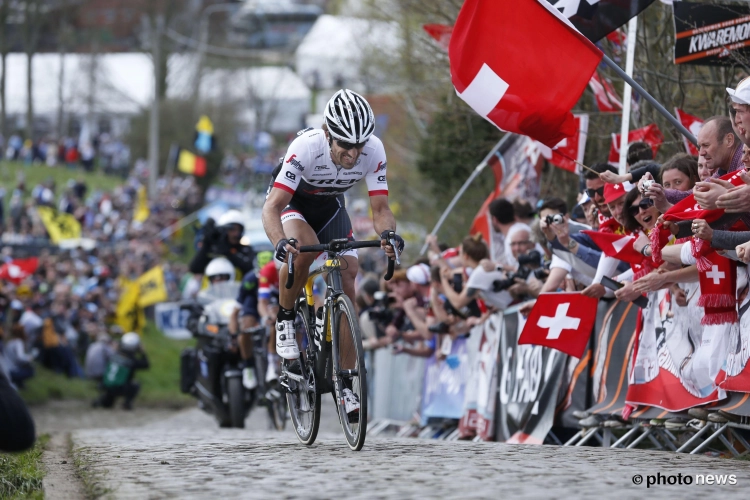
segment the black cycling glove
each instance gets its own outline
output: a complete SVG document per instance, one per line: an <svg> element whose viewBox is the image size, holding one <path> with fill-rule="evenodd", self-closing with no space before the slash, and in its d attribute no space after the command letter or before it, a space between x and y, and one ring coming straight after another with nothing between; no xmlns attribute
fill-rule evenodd
<svg viewBox="0 0 750 500"><path fill-rule="evenodd" d="M390 230L384 230L380 236L381 240L385 240L389 245L391 238L395 240L399 253L402 253L405 246L405 242L402 237L401 237L394 232Z"/></svg>
<svg viewBox="0 0 750 500"><path fill-rule="evenodd" d="M282 263L287 261L286 260L288 252L285 248L287 244L291 244L289 240L283 237L276 245L275 258Z"/></svg>

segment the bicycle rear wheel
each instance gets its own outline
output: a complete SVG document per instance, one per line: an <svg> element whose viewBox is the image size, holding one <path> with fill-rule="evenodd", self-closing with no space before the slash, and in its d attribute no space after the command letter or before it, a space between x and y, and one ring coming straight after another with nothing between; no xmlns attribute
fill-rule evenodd
<svg viewBox="0 0 750 500"><path fill-rule="evenodd" d="M295 432L302 443L308 445L312 445L317 437L320 418L320 395L317 393L312 358L313 353L312 332L311 316L305 299L301 298L298 304L295 322L295 327L299 337L307 337L307 349L300 349L299 363L304 367L303 372L306 376L304 381L288 380L289 388L287 395L287 401L289 412ZM285 368L290 365L290 361L284 361Z"/></svg>
<svg viewBox="0 0 750 500"><path fill-rule="evenodd" d="M349 298L345 295L341 295L336 298L333 309L332 351L333 361L335 399L341 424L347 441L351 449L355 451L361 450L365 442L367 422L367 383L363 349L360 329L354 306ZM347 415L344 389L350 389L359 403L359 411Z"/></svg>

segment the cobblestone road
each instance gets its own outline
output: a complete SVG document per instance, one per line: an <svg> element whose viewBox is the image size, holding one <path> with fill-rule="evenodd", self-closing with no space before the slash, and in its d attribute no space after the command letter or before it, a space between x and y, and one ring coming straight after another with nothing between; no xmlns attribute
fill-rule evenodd
<svg viewBox="0 0 750 500"><path fill-rule="evenodd" d="M356 453L348 451L331 406L324 412L319 439L311 449L299 444L291 432L262 431L267 425L263 412L254 412L245 430L220 430L210 417L197 410L189 410L134 428L78 430L73 435L73 443L92 464L91 469L116 498L150 499L171 498L368 498L655 498L689 498L710 494L712 498L747 498L750 490L750 462L635 450L605 450L594 448L572 448L381 438L369 439L363 451ZM646 486L645 476L656 475L736 474L735 486ZM639 486L632 484L635 474L643 475L644 483Z"/></svg>

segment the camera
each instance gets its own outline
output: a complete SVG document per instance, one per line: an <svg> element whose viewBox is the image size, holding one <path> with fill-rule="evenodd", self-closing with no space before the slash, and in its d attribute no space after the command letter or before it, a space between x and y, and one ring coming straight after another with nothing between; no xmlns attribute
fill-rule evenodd
<svg viewBox="0 0 750 500"><path fill-rule="evenodd" d="M428 330L433 333L438 334L445 334L449 333L450 326L446 323L442 321L440 322L432 325L428 327Z"/></svg>
<svg viewBox="0 0 750 500"><path fill-rule="evenodd" d="M537 279L544 280L549 272L542 266L542 256L537 250L533 250L518 257L519 267L517 271L507 275L506 279L497 280L493 281L493 292L497 293L505 290L516 283L516 278L525 281L532 273Z"/></svg>
<svg viewBox="0 0 750 500"><path fill-rule="evenodd" d="M642 193L645 193L655 182L654 180L648 179L649 180L644 180L642 183Z"/></svg>
<svg viewBox="0 0 750 500"><path fill-rule="evenodd" d="M225 228L221 227L217 227L214 219L209 217L206 221L202 229L202 236L204 242L213 242L221 240L225 233Z"/></svg>
<svg viewBox="0 0 750 500"><path fill-rule="evenodd" d="M390 324L393 320L394 312L388 306L395 301L392 297L388 297L386 293L382 291L376 291L373 296L375 301L372 307L369 311L370 318L377 323L383 326Z"/></svg>
<svg viewBox="0 0 750 500"><path fill-rule="evenodd" d="M557 214L553 216L551 215L546 216L545 221L547 225L556 224L561 224L564 220L564 216L561 214Z"/></svg>

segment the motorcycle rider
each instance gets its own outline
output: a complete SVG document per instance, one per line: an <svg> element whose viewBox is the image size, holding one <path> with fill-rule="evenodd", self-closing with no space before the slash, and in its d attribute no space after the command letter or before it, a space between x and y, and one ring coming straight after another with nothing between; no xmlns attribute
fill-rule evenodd
<svg viewBox="0 0 750 500"><path fill-rule="evenodd" d="M241 277L253 269L253 262L256 254L251 246L241 244L240 240L244 231L244 218L238 210L229 210L218 218L214 225L213 219L208 219L204 228L202 238L198 243L199 249L189 266L190 272L194 274L203 274L211 260L218 257L225 257L238 272L236 276Z"/></svg>

